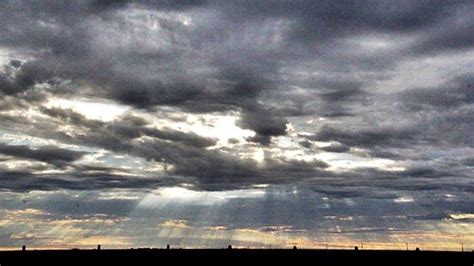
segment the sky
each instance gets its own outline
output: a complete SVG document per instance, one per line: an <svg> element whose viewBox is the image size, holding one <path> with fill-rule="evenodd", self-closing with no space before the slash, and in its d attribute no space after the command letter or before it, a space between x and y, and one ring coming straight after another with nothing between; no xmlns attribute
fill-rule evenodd
<svg viewBox="0 0 474 266"><path fill-rule="evenodd" d="M228 247L285 248L296 246L310 248L352 248L415 249L474 249L474 11L473 1L378 1L174 0L103 1L4 0L0 2L0 249L9 249L24 246L39 248L90 248L100 244L105 248L155 247L212 248Z"/></svg>

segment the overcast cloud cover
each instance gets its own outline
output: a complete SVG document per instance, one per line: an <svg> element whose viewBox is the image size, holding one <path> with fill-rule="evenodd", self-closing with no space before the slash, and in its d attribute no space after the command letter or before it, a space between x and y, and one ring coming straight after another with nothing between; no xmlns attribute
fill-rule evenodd
<svg viewBox="0 0 474 266"><path fill-rule="evenodd" d="M41 247L97 246L160 246L168 244L193 247L220 247L232 243L243 246L309 246L372 242L374 247L394 247L394 243L411 243L432 248L457 248L462 241L467 248L474 247L474 4L470 1L238 1L186 0L98 1L6 0L0 2L0 213L0 247L14 247L24 244Z"/></svg>

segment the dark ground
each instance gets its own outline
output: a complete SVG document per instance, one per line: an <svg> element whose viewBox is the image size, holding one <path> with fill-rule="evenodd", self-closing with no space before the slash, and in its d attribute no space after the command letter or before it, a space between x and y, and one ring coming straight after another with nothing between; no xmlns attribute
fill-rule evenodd
<svg viewBox="0 0 474 266"><path fill-rule="evenodd" d="M359 263L381 265L411 265L415 264L428 265L474 265L474 252L405 251L337 250L281 250L215 249L172 249L168 250L162 249L136 249L132 250L82 250L18 251L6 251L0 252L0 266L19 265L88 265L95 264L114 265L118 264L125 265L174 265L181 262L188 262L200 265L231 265L256 262L268 264L281 263L287 265L359 265Z"/></svg>

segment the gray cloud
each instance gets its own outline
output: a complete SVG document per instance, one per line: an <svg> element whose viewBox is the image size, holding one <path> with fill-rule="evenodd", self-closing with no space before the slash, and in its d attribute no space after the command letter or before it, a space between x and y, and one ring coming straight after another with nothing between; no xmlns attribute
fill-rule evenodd
<svg viewBox="0 0 474 266"><path fill-rule="evenodd" d="M4 35L2 43L19 45L23 48L37 50L41 48L46 52L36 54L37 60L22 65L16 61L11 65L17 72L12 77L2 76L3 91L8 94L20 93L39 83L53 82L58 78L69 79L75 82L85 82L99 89L95 93L101 97L111 97L121 102L141 108L152 108L156 105L170 105L191 112L211 112L235 109L243 113L237 125L255 131L257 135L251 140L261 144L270 145L272 136L285 135L287 122L288 110L267 106L262 96L292 82L277 76L282 67L281 61L294 62L306 62L305 58L311 58L316 55L322 58L323 64L328 65L334 52L347 46L346 39L370 33L415 34L428 29L435 31L441 23L463 14L471 6L466 2L460 1L440 4L429 1L385 8L387 3L375 3L368 1L354 5L301 1L292 4L263 2L250 8L250 3L245 1L238 3L212 3L201 1L170 2L166 1L143 1L132 4L128 1L112 2L81 1L73 4L47 3L28 3L19 1L15 4L5 4L5 16L15 22L16 33ZM130 45L122 45L108 51L102 50L96 32L85 26L94 26L107 36L108 32L102 26L100 19L126 27L122 18L115 13L133 6L180 12L191 11L195 8L208 8L208 12L219 14L220 25L210 24L197 20L191 30L170 18L162 18L158 20L163 29L164 37L175 36L174 49L150 47L136 50L141 45L134 39ZM317 91L316 95L323 103L312 111L331 118L353 117L357 115L357 104L366 104L369 94L365 89L370 83L359 78L347 77L344 64L353 59L360 60L352 55L341 55L342 60L332 64L336 74L326 72L311 82L305 82L305 88ZM389 127L375 132L361 131L357 137L331 131L330 127L324 127L318 135L319 140L342 139L341 144L362 147L375 146L379 143L393 146L409 140L414 130L409 128L405 132L393 133ZM251 30L248 34L258 33L254 26L266 21L291 20L290 26L273 29L283 36L283 41L272 48L257 47L242 40L229 45L226 41L232 38L243 28ZM196 63L204 63L218 71L211 71L200 77L191 72ZM407 95L411 99L429 99L430 104L435 104L438 100L429 98L440 94L428 92L429 95ZM196 50L206 54L210 58L209 62L194 58ZM75 12L84 16L83 20L68 16L66 12ZM134 133L135 134L155 134L166 140L165 132ZM299 49L299 44L307 45L316 44L305 52ZM382 52L380 60L387 62L394 59ZM456 101L458 96L448 96L439 101ZM20 23L15 15L31 16ZM209 146L213 142L204 142L198 145ZM216 79L218 83L210 84L208 79ZM370 12L366 7L376 5ZM6 32L11 32L11 28L4 28ZM391 152L379 150L379 154ZM303 103L293 102L297 107ZM56 20L47 20L48 15Z"/></svg>
<svg viewBox="0 0 474 266"><path fill-rule="evenodd" d="M253 112L246 112L238 123L237 125L245 129L250 129L256 132L257 135L251 140L258 142L262 144L269 144L270 139L272 136L276 136L285 135L286 133L288 121L282 117L273 115L268 111L264 111L256 110Z"/></svg>
<svg viewBox="0 0 474 266"><path fill-rule="evenodd" d="M22 189L34 188L39 189L41 183L44 183L44 189L50 189L56 185L59 188L78 189L108 187L125 187L129 185L134 188L155 186L180 182L194 183L196 187L207 190L223 190L247 187L261 183L286 183L291 174L291 179L295 181L310 177L327 174L324 170L328 166L325 162L319 161L307 162L282 158L265 158L264 163L260 165L251 159L245 159L216 150L209 150L205 148L216 143L212 140L195 135L172 130L160 130L145 126L149 123L141 118L134 116L124 116L107 123L96 120L90 120L72 110L53 108L40 108L43 113L59 119L58 125L64 122L77 126L77 133L73 136L58 132L54 137L50 133L53 123L49 122L48 127L42 130L37 129L35 136L52 137L71 144L104 149L122 154L127 154L158 162L164 162L175 167L167 173L185 178L160 176L150 179L133 176L129 178L123 175L113 173L118 169L104 167L102 168L73 165L74 171L68 173L69 178L64 179L58 176L58 183L46 176L34 180L25 177L21 183L20 179L15 185L21 184ZM13 184L4 179L3 187L11 188ZM136 143L135 139L144 136L150 138ZM22 182L32 182L29 186ZM81 176L85 179L75 180ZM31 176L32 172L25 175Z"/></svg>
<svg viewBox="0 0 474 266"><path fill-rule="evenodd" d="M146 178L138 176L127 176L104 172L89 173L80 168L79 171L62 174L49 175L43 174L38 174L28 171L2 171L2 176L0 185L2 190L18 192L41 191L54 191L62 189L85 191L90 190L113 189L139 189L143 191L153 190L155 187L177 185L174 180L167 178Z"/></svg>
<svg viewBox="0 0 474 266"><path fill-rule="evenodd" d="M27 146L23 145L8 145L0 142L0 153L6 155L12 156L18 158L30 159L48 163L57 166L62 166L66 165L71 162L75 161L79 159L87 153L83 152L69 150L67 149L63 149L53 146L44 146L36 148L31 148Z"/></svg>
<svg viewBox="0 0 474 266"><path fill-rule="evenodd" d="M409 145L414 139L416 137L417 129L413 128L376 128L369 130L352 131L345 129L337 129L325 126L312 138L319 141L337 141L346 145L358 147L372 147L380 145L385 146L399 147L405 145Z"/></svg>
<svg viewBox="0 0 474 266"><path fill-rule="evenodd" d="M89 82L94 86L102 89L100 94L137 107L148 108L158 105L171 105L193 110L215 111L239 108L245 110L241 125L265 132L254 139L263 143L269 143L268 129L278 129L280 133L285 114L269 112L269 108L263 106L255 100L261 96L260 90L273 89L284 84L268 84L268 76L274 76L280 68L279 61L289 59L298 60L314 54L300 54L296 44L301 43L307 46L315 43L319 54L332 60L331 55L339 44L332 45L340 39L368 32L379 33L417 33L421 30L436 29L438 24L459 14L458 10L470 5L462 1L446 3L426 2L386 8L387 3L375 3L369 0L355 5L351 4L299 1L293 4L285 3L263 2L255 5L245 1L237 3L207 3L203 1L138 1L135 5L160 10L183 11L198 7L206 7L219 15L221 26L205 24L198 21L193 32L171 19L161 19L165 36L175 38L174 49L149 47L150 51L140 51L138 40L132 40L131 45L119 46L117 50L102 51L94 33L89 30L89 26L103 27L98 18L123 23L122 19L112 13L131 7L130 1L113 2L80 1L74 4L44 3L37 2L33 5L20 1L15 4L5 4L6 19L11 19L17 29L2 41L5 45L24 43L25 47L35 49L44 48L53 52L40 54L38 61L22 66L14 82L2 77L3 89L8 93L19 92L39 82L44 82L53 77ZM323 77L321 86L333 87L334 91L320 93L321 100L328 102L321 114L328 117L354 116L354 112L347 106L347 102L364 102L366 92L360 90L361 82L333 81L328 77ZM253 26L271 19L284 19L292 21L289 28L282 28L281 33L286 38L273 49L258 48L245 42L236 42L228 46L224 37L233 38L239 26ZM218 69L200 78L184 67L203 61L192 58L196 52L203 52L203 47L211 48L209 67ZM208 79L217 79L221 81L239 83L222 93L210 87ZM144 75L142 63L160 72L145 71L151 75ZM19 23L15 14L32 16ZM269 124L269 128L258 128L250 125L260 123ZM337 68L352 58L349 54ZM77 12L78 16L68 16L66 12ZM55 18L54 22L46 20L48 16ZM87 19L78 21L81 14ZM223 38L224 44L216 45ZM4 28L8 33L13 31L9 28ZM166 64L158 63L165 58ZM248 73L252 73L252 78L248 79ZM103 9L113 11L104 13Z"/></svg>
<svg viewBox="0 0 474 266"><path fill-rule="evenodd" d="M332 145L325 147L322 148L322 150L329 152L335 152L337 153L348 152L350 149L351 148L346 145L342 144L332 144Z"/></svg>
<svg viewBox="0 0 474 266"><path fill-rule="evenodd" d="M474 91L472 87L474 83L474 75L471 73L455 77L448 82L436 88L421 88L408 90L402 93L403 102L413 110L419 110L430 107L447 108L458 107L464 104L470 104L474 103Z"/></svg>
<svg viewBox="0 0 474 266"><path fill-rule="evenodd" d="M43 113L81 127L85 127L92 131L100 132L103 134L115 139L120 143L121 138L126 141L144 136L177 142L180 142L187 145L199 147L205 147L215 145L216 141L212 139L201 137L192 132L186 133L180 131L169 129L160 130L155 128L147 127L149 124L145 119L135 116L123 116L109 124L96 120L92 120L88 119L84 116L69 109L51 108L39 108Z"/></svg>

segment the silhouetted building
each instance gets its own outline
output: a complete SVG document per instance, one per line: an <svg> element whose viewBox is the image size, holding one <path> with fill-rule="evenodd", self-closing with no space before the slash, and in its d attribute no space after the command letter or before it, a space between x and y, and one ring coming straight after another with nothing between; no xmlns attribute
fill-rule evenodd
<svg viewBox="0 0 474 266"><path fill-rule="evenodd" d="M170 245L168 243L166 246L167 251L168 250L170 249Z"/></svg>
<svg viewBox="0 0 474 266"><path fill-rule="evenodd" d="M297 246L293 246L293 250L296 250L297 248Z"/></svg>
<svg viewBox="0 0 474 266"><path fill-rule="evenodd" d="M98 245L97 248L97 250L101 250L101 245Z"/></svg>
<svg viewBox="0 0 474 266"><path fill-rule="evenodd" d="M355 246L354 249L355 250L357 251L358 250L358 246Z"/></svg>
<svg viewBox="0 0 474 266"><path fill-rule="evenodd" d="M420 250L417 246L415 250L416 251L420 251Z"/></svg>
<svg viewBox="0 0 474 266"><path fill-rule="evenodd" d="M232 249L232 245L228 245L228 249Z"/></svg>
<svg viewBox="0 0 474 266"><path fill-rule="evenodd" d="M24 244L22 247L22 251L26 251L26 246Z"/></svg>

